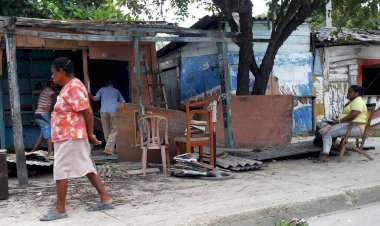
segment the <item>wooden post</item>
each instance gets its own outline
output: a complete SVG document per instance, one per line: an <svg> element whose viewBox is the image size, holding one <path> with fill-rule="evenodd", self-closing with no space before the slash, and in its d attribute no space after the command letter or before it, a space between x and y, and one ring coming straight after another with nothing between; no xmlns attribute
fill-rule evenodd
<svg viewBox="0 0 380 226"><path fill-rule="evenodd" d="M137 80L137 97L138 101L139 113L140 115L144 115L145 114L144 107L142 102L141 89L141 78L140 65L139 46L139 38L138 36L134 36L134 52L135 68L135 72L134 70Z"/></svg>
<svg viewBox="0 0 380 226"><path fill-rule="evenodd" d="M16 43L15 39L14 34L8 31L5 35L6 43L6 51L8 70L8 74L9 88L11 109L12 123L14 134L14 145L16 154L16 158L18 181L20 186L28 185L28 174L26 164L25 150L23 138L23 132L21 116L20 97L18 83L17 70L16 47Z"/></svg>
<svg viewBox="0 0 380 226"><path fill-rule="evenodd" d="M218 42L218 57L219 63L220 77L221 93L223 97L222 100L222 109L225 140L225 144L227 148L233 148L234 146L232 126L231 113L231 82L228 70L227 57L227 44L224 42Z"/></svg>
<svg viewBox="0 0 380 226"><path fill-rule="evenodd" d="M4 116L3 99L3 92L1 82L0 85L0 125L1 123L0 134L1 132L0 137L1 149L5 149L5 129ZM4 50L0 49L0 81L1 81L3 74L2 65L3 67L3 51Z"/></svg>
<svg viewBox="0 0 380 226"><path fill-rule="evenodd" d="M90 81L88 71L88 63L87 54L87 50L82 50L82 58L83 70L84 80L84 84L88 92L91 92L90 87Z"/></svg>

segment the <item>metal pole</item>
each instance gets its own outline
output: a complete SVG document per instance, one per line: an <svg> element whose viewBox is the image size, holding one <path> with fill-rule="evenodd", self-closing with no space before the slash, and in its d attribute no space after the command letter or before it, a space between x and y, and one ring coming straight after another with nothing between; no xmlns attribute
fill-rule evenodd
<svg viewBox="0 0 380 226"><path fill-rule="evenodd" d="M141 91L141 78L140 65L139 46L139 38L138 36L134 36L134 52L135 68L135 72L137 80L137 95L138 101L139 113L140 115L144 115L145 113L144 107L142 102Z"/></svg>
<svg viewBox="0 0 380 226"><path fill-rule="evenodd" d="M8 70L8 74L9 88L11 109L13 132L14 130L14 143L16 155L16 159L18 180L20 186L28 185L28 174L26 164L25 150L23 138L23 132L21 116L20 97L18 83L17 70L16 47L16 43L15 38L13 33L9 32L5 33L6 45L6 50Z"/></svg>

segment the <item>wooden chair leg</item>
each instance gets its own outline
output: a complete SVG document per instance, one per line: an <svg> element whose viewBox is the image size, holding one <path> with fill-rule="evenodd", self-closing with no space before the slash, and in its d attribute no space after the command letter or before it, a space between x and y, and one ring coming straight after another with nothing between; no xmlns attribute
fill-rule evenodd
<svg viewBox="0 0 380 226"><path fill-rule="evenodd" d="M190 147L190 150L189 150L186 148L186 153L189 154L193 153L194 151L194 147ZM186 147L186 144L185 142L184 145Z"/></svg>
<svg viewBox="0 0 380 226"><path fill-rule="evenodd" d="M169 150L170 149L166 148L166 159L167 167L170 171L170 155Z"/></svg>
<svg viewBox="0 0 380 226"><path fill-rule="evenodd" d="M166 152L165 148L166 150L165 146L161 146L161 152L162 164L163 174L166 175L167 173L167 163L166 165L167 159Z"/></svg>
<svg viewBox="0 0 380 226"><path fill-rule="evenodd" d="M199 162L203 162L203 146L199 146Z"/></svg>
<svg viewBox="0 0 380 226"><path fill-rule="evenodd" d="M145 146L142 150L141 162L141 166L144 177L146 175L147 161L147 149Z"/></svg>
<svg viewBox="0 0 380 226"><path fill-rule="evenodd" d="M181 153L181 146L179 142L176 142L176 155L180 155Z"/></svg>
<svg viewBox="0 0 380 226"><path fill-rule="evenodd" d="M362 155L369 159L369 160L373 160L375 159L370 156L364 151L352 145L352 149L357 152L357 153Z"/></svg>
<svg viewBox="0 0 380 226"><path fill-rule="evenodd" d="M346 152L346 148L347 140L344 138L342 138L340 148L339 154L339 158L338 162L341 162L343 158L344 154L345 150Z"/></svg>

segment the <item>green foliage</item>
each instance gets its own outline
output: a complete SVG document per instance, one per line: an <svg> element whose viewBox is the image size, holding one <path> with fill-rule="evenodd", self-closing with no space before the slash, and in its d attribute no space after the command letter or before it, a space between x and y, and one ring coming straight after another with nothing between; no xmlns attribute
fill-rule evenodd
<svg viewBox="0 0 380 226"><path fill-rule="evenodd" d="M121 9L121 5L119 5L112 0L14 0L13 2L8 0L0 0L1 9L0 11L1 15L6 16L33 17L49 19L68 20L133 20L134 18L130 15L124 13Z"/></svg>
<svg viewBox="0 0 380 226"><path fill-rule="evenodd" d="M177 17L174 19L178 21L183 20L190 15L189 8L189 4L195 4L199 7L203 7L211 11L215 11L215 8L212 3L208 0L204 1L205 0L116 0L118 6L124 6L127 10L131 12L131 14L137 16L143 14L151 20L158 20L164 18L168 13L173 14Z"/></svg>
<svg viewBox="0 0 380 226"><path fill-rule="evenodd" d="M137 20L141 14L152 20L164 19L166 14L170 13L176 15L176 19L177 21L185 19L190 14L188 6L194 3L198 4L198 7L203 7L211 11L216 12L216 9L210 0L205 1L203 0L11 0L0 0L0 15L7 16L30 17L64 20Z"/></svg>
<svg viewBox="0 0 380 226"><path fill-rule="evenodd" d="M380 17L379 8L380 0L332 0L332 18L333 26L340 28L352 28L375 29L379 30L380 22ZM313 13L311 17L307 21L311 24L313 29L315 30L324 26L325 26L326 10L324 9Z"/></svg>
<svg viewBox="0 0 380 226"><path fill-rule="evenodd" d="M332 0L333 7L332 16L333 20L333 24L338 27L357 28L362 28L379 29L380 22L380 18L379 9L380 0Z"/></svg>

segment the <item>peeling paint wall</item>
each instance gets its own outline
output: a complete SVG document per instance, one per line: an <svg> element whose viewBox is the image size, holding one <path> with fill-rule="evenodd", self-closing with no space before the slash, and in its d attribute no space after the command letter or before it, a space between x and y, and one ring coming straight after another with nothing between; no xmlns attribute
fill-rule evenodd
<svg viewBox="0 0 380 226"><path fill-rule="evenodd" d="M310 51L310 28L308 24L301 24L285 42L276 55L272 75L278 77L279 91L282 95L290 95L301 98L302 101L298 99L293 114L294 119L293 132L307 132L313 130L312 97L312 77L313 57ZM179 50L180 54L180 96L181 102L187 102L191 100L201 100L208 96L220 94L220 82L216 43L188 43ZM229 42L228 47L228 69L231 80L231 85L232 93L236 93L237 83L238 58L239 47L235 44ZM271 24L266 21L256 21L253 28L254 38L261 39L269 39L271 32ZM254 43L254 49L256 61L260 64L269 43L260 43ZM254 83L254 76L250 73L250 88L252 88Z"/></svg>
<svg viewBox="0 0 380 226"><path fill-rule="evenodd" d="M316 79L313 85L315 89L316 102L320 100L321 93L320 84L323 83L323 97L324 115L320 110L320 114L316 116L316 120L323 118L328 118L335 119L341 114L344 105L347 101L346 94L349 86L357 84L361 85L362 81L360 70L363 65L361 62L365 59L370 62L377 62L380 57L380 46L357 46L341 46L327 47L319 50L315 57L315 62L320 61L320 63L316 63L314 67L314 72ZM376 109L380 108L380 96L374 95L370 96L364 96L363 99L366 103L376 103ZM376 126L380 126L380 112L378 110L374 115L371 125ZM318 77L319 66L321 68L323 77ZM318 108L316 104L314 106L314 111L317 112Z"/></svg>
<svg viewBox="0 0 380 226"><path fill-rule="evenodd" d="M279 90L281 95L290 95L294 96L295 100L293 115L293 132L296 133L312 131L313 127L312 98L312 70L313 58L311 52L306 52L304 53L280 53L276 55L275 62L272 72L272 76L278 77ZM231 79L231 87L233 92L236 92L237 84L237 74L239 57L238 53L228 53L228 59L229 71ZM255 57L259 65L260 64L265 53L256 53ZM252 87L254 83L254 78L252 74L250 74L250 87Z"/></svg>
<svg viewBox="0 0 380 226"><path fill-rule="evenodd" d="M322 65L323 69L324 91L324 96L325 118L335 119L340 115L343 109L344 104L347 103L346 94L349 87L351 85L357 84L358 68L358 64L357 60L361 50L361 46L336 46L332 47L324 48L321 52Z"/></svg>
<svg viewBox="0 0 380 226"><path fill-rule="evenodd" d="M217 55L205 55L203 56L181 58L181 79L180 84L181 88L180 91L181 101L186 102L193 100L204 99L205 96L210 95L220 95L220 73L218 63L218 59Z"/></svg>

